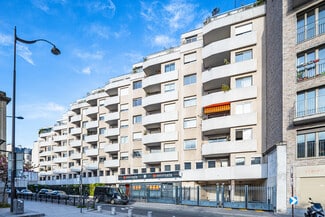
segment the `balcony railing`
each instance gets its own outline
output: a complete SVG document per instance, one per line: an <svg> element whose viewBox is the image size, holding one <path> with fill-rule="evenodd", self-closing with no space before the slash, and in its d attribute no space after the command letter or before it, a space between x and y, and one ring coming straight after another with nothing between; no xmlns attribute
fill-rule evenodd
<svg viewBox="0 0 325 217"><path fill-rule="evenodd" d="M296 112L296 118L304 117L314 115L321 114L325 113L325 106L321 106L323 107L319 107L315 108L316 107L309 109L300 109L298 108Z"/></svg>
<svg viewBox="0 0 325 217"><path fill-rule="evenodd" d="M325 75L325 59L315 59L317 60L310 61L306 63L298 65L297 68L297 80L298 82L304 80L316 77L320 75Z"/></svg>

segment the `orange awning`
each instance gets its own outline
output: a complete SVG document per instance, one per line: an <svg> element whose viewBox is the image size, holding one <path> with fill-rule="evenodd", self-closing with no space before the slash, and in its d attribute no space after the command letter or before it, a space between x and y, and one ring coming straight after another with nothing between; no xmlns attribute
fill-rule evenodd
<svg viewBox="0 0 325 217"><path fill-rule="evenodd" d="M218 113L219 112L230 111L230 102L224 102L222 103L212 104L204 107L204 114Z"/></svg>

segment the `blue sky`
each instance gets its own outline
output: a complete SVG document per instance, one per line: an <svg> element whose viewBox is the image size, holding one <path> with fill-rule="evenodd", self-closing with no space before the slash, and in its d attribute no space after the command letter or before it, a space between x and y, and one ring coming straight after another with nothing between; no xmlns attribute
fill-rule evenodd
<svg viewBox="0 0 325 217"><path fill-rule="evenodd" d="M53 42L62 52L60 56L55 56L50 53L51 45L40 42L29 45L17 43L17 81L16 104L16 116L23 116L24 120L16 120L16 144L31 148L38 135L38 130L43 127L52 126L69 109L70 104L83 97L91 90L104 86L110 78L131 72L133 64L142 61L143 57L155 52L180 44L180 35L201 26L205 18L210 15L212 10L216 7L220 8L220 13L256 1L252 0L168 0L161 1L147 0L140 1L136 0L11 0L9 1L0 1L0 90L6 92L8 97L12 97L13 51L13 39L14 29L16 25L18 37L28 40L43 38ZM11 119L7 117L7 142L11 143ZM11 102L7 107L7 114L11 115Z"/></svg>

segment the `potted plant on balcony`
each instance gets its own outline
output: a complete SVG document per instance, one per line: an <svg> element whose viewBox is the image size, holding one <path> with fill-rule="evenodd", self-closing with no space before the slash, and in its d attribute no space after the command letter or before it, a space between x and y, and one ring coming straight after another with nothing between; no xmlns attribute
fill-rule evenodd
<svg viewBox="0 0 325 217"><path fill-rule="evenodd" d="M230 90L230 89L229 85L225 84L222 84L221 87L222 91L224 91L225 92Z"/></svg>

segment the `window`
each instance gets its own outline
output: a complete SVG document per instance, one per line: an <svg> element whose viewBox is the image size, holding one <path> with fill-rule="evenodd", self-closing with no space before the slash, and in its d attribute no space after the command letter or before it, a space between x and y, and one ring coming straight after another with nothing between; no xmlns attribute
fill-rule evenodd
<svg viewBox="0 0 325 217"><path fill-rule="evenodd" d="M155 172L156 168L152 167L151 169L150 167L150 172L153 173Z"/></svg>
<svg viewBox="0 0 325 217"><path fill-rule="evenodd" d="M240 62L252 59L253 57L252 50L248 50L244 51L238 52L235 54L235 62Z"/></svg>
<svg viewBox="0 0 325 217"><path fill-rule="evenodd" d="M142 150L138 149L140 150L133 150L133 158L141 158L142 156Z"/></svg>
<svg viewBox="0 0 325 217"><path fill-rule="evenodd" d="M137 81L133 82L133 90L142 88L142 81L140 80L141 81Z"/></svg>
<svg viewBox="0 0 325 217"><path fill-rule="evenodd" d="M128 87L126 88L121 88L120 93L121 96L127 96L129 94Z"/></svg>
<svg viewBox="0 0 325 217"><path fill-rule="evenodd" d="M99 115L99 121L104 121L105 119L105 115Z"/></svg>
<svg viewBox="0 0 325 217"><path fill-rule="evenodd" d="M165 84L164 87L164 92L170 92L175 91L175 83L171 83L169 84Z"/></svg>
<svg viewBox="0 0 325 217"><path fill-rule="evenodd" d="M252 76L246 76L248 77L237 78L236 81L236 88L242 88L252 86Z"/></svg>
<svg viewBox="0 0 325 217"><path fill-rule="evenodd" d="M99 134L102 135L104 135L106 132L106 128L100 128L99 130Z"/></svg>
<svg viewBox="0 0 325 217"><path fill-rule="evenodd" d="M180 164L175 164L175 171L180 171Z"/></svg>
<svg viewBox="0 0 325 217"><path fill-rule="evenodd" d="M320 113L324 113L325 111L325 87L322 87L322 88L310 90L298 93L297 95L296 110L296 115L297 117L301 117L315 114Z"/></svg>
<svg viewBox="0 0 325 217"><path fill-rule="evenodd" d="M165 167L164 171L171 171L171 165L165 165Z"/></svg>
<svg viewBox="0 0 325 217"><path fill-rule="evenodd" d="M171 103L169 104L165 104L164 107L164 112L175 111L176 111L176 104L175 103Z"/></svg>
<svg viewBox="0 0 325 217"><path fill-rule="evenodd" d="M133 124L140 124L142 121L142 115L135 115L137 116L133 116Z"/></svg>
<svg viewBox="0 0 325 217"><path fill-rule="evenodd" d="M325 132L319 132L318 135L318 144L319 152L319 156L325 156Z"/></svg>
<svg viewBox="0 0 325 217"><path fill-rule="evenodd" d="M128 160L128 152L121 152L121 160Z"/></svg>
<svg viewBox="0 0 325 217"><path fill-rule="evenodd" d="M141 171L141 173L146 173L146 168L142 168Z"/></svg>
<svg viewBox="0 0 325 217"><path fill-rule="evenodd" d="M169 144L165 144L164 147L164 152L174 152L176 149L175 144L173 143Z"/></svg>
<svg viewBox="0 0 325 217"><path fill-rule="evenodd" d="M235 34L236 36L244 34L252 31L252 23L249 23L247 24L235 27Z"/></svg>
<svg viewBox="0 0 325 217"><path fill-rule="evenodd" d="M189 162L185 162L184 165L184 169L186 170L190 170L191 168L191 163Z"/></svg>
<svg viewBox="0 0 325 217"><path fill-rule="evenodd" d="M125 168L120 168L120 174L123 175L125 174Z"/></svg>
<svg viewBox="0 0 325 217"><path fill-rule="evenodd" d="M194 53L185 54L184 57L184 64L196 61L197 57L196 56L196 52L192 52Z"/></svg>
<svg viewBox="0 0 325 217"><path fill-rule="evenodd" d="M121 112L128 111L128 104L121 104L120 106L120 110Z"/></svg>
<svg viewBox="0 0 325 217"><path fill-rule="evenodd" d="M121 144L127 144L128 142L128 136L121 136L120 141L121 139Z"/></svg>
<svg viewBox="0 0 325 217"><path fill-rule="evenodd" d="M251 165L261 164L261 157L252 157L251 160Z"/></svg>
<svg viewBox="0 0 325 217"><path fill-rule="evenodd" d="M316 133L309 133L307 134L297 135L297 158L314 157L316 156ZM320 142L319 144L321 144Z"/></svg>
<svg viewBox="0 0 325 217"><path fill-rule="evenodd" d="M142 105L142 98L135 98L137 99L133 99L133 107L140 106Z"/></svg>
<svg viewBox="0 0 325 217"><path fill-rule="evenodd" d="M184 129L188 128L192 128L196 127L196 118L185 118L184 121Z"/></svg>
<svg viewBox="0 0 325 217"><path fill-rule="evenodd" d="M186 37L185 40L186 45L187 43L191 43L197 41L197 35L192 35L194 36Z"/></svg>
<svg viewBox="0 0 325 217"><path fill-rule="evenodd" d="M188 140L184 140L184 150L191 150L196 149L197 142L196 139L190 139Z"/></svg>
<svg viewBox="0 0 325 217"><path fill-rule="evenodd" d="M142 132L136 132L134 133L133 134L133 140L142 140Z"/></svg>
<svg viewBox="0 0 325 217"><path fill-rule="evenodd" d="M165 73L168 72L174 71L175 69L175 63L169 63L171 64L166 64L165 67Z"/></svg>
<svg viewBox="0 0 325 217"><path fill-rule="evenodd" d="M175 123L167 123L169 124L164 124L164 132L174 132L176 128Z"/></svg>
<svg viewBox="0 0 325 217"><path fill-rule="evenodd" d="M236 105L236 114L246 114L251 112L251 103L244 103Z"/></svg>
<svg viewBox="0 0 325 217"><path fill-rule="evenodd" d="M208 168L215 168L216 166L216 161L208 161Z"/></svg>
<svg viewBox="0 0 325 217"><path fill-rule="evenodd" d="M133 169L133 174L138 174L138 169Z"/></svg>
<svg viewBox="0 0 325 217"><path fill-rule="evenodd" d="M187 107L195 106L196 104L196 97L194 96L190 96L192 97L188 97L184 98L184 108Z"/></svg>
<svg viewBox="0 0 325 217"><path fill-rule="evenodd" d="M105 100L103 99L101 100L99 100L99 106L104 106L105 104Z"/></svg>
<svg viewBox="0 0 325 217"><path fill-rule="evenodd" d="M121 120L120 123L120 128L127 128L128 126L128 120Z"/></svg>
<svg viewBox="0 0 325 217"><path fill-rule="evenodd" d="M245 158L243 157L236 157L235 160L236 166L243 165L245 165Z"/></svg>
<svg viewBox="0 0 325 217"><path fill-rule="evenodd" d="M252 129L250 128L246 128L248 129L240 129L236 130L236 141L241 140L251 140L252 138Z"/></svg>
<svg viewBox="0 0 325 217"><path fill-rule="evenodd" d="M196 74L194 74L190 75L184 76L184 85L186 85L195 84L196 82Z"/></svg>
<svg viewBox="0 0 325 217"><path fill-rule="evenodd" d="M99 157L99 163L103 163L106 159L106 157Z"/></svg>
<svg viewBox="0 0 325 217"><path fill-rule="evenodd" d="M196 162L196 169L203 169L203 162Z"/></svg>

